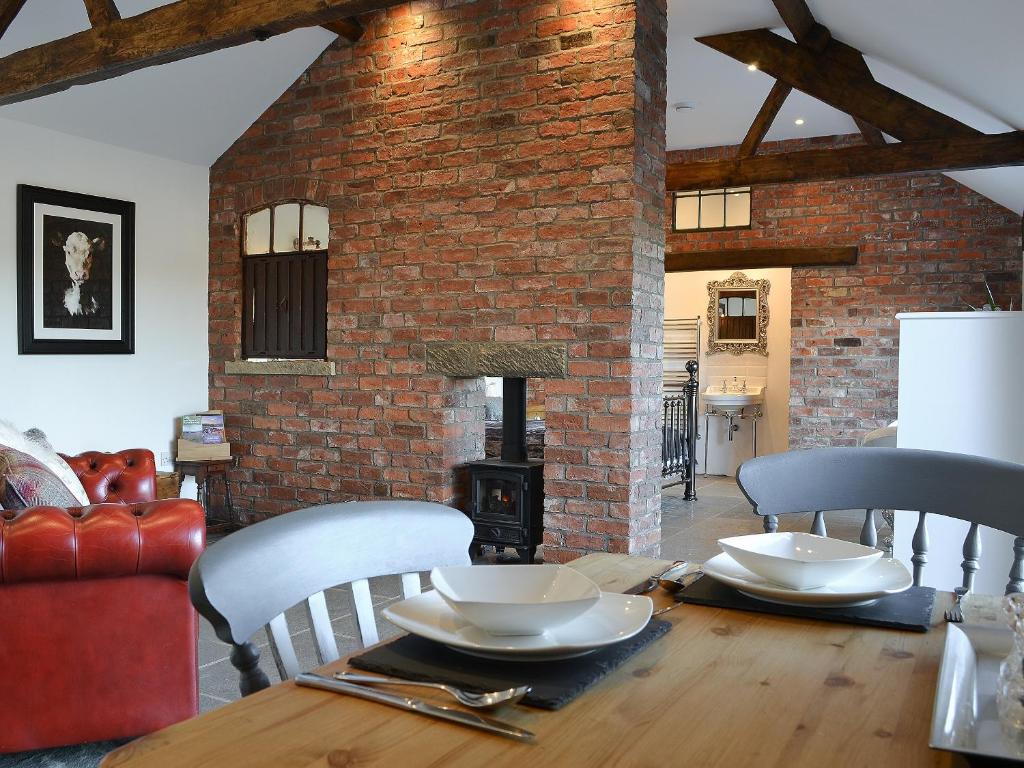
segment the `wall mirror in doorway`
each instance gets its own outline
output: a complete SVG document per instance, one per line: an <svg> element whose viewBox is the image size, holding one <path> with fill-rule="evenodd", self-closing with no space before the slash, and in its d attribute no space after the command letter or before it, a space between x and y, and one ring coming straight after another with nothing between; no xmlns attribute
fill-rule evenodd
<svg viewBox="0 0 1024 768"><path fill-rule="evenodd" d="M753 280L741 272L737 272L727 279L708 283L709 302L708 307L709 334L708 339L708 354L727 352L735 354L755 353L767 356L767 329L769 317L768 298L771 283L763 279Z"/></svg>

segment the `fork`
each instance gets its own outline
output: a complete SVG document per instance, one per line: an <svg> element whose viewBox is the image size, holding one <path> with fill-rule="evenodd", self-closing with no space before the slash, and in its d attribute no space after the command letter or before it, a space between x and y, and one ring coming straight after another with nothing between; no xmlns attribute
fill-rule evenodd
<svg viewBox="0 0 1024 768"><path fill-rule="evenodd" d="M962 611L961 602L964 596L968 593L968 589L963 587L957 587L954 591L954 602L952 608L944 611L944 617L947 622L954 623L962 623L965 619Z"/></svg>
<svg viewBox="0 0 1024 768"><path fill-rule="evenodd" d="M435 689L444 691L464 705L473 708L492 708L506 703L515 704L527 695L532 689L528 686L521 686L498 691L479 693L464 690L454 686L431 682L408 680L400 678L365 675L343 671L335 673L335 679L353 683L364 683L372 685L396 685L411 686Z"/></svg>

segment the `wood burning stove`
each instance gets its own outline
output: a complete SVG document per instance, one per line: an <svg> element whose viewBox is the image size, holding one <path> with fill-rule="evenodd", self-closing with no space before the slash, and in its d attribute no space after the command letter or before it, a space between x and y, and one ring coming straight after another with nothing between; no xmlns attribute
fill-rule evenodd
<svg viewBox="0 0 1024 768"><path fill-rule="evenodd" d="M502 445L500 459L489 459L468 463L470 485L470 516L474 523L475 531L472 547L474 556L479 556L482 546L515 547L523 563L532 563L543 534L543 462L526 458L526 378L503 378Z"/></svg>

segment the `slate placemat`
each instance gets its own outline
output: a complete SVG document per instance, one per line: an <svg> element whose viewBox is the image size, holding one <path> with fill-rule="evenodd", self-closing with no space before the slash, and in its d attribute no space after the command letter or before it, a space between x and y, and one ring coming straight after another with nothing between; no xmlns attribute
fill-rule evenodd
<svg viewBox="0 0 1024 768"><path fill-rule="evenodd" d="M483 692L524 685L532 686L532 691L521 702L539 708L554 710L566 705L595 683L670 630L672 626L668 621L652 619L644 629L634 637L581 656L562 660L509 662L479 658L453 650L439 643L413 635L406 635L350 659L351 666L364 670L412 680L446 683L477 692Z"/></svg>
<svg viewBox="0 0 1024 768"><path fill-rule="evenodd" d="M929 587L912 587L901 593L884 597L869 605L830 608L789 606L768 602L743 595L739 591L708 576L703 576L676 596L686 603L728 608L836 622L894 628L926 633L930 629L935 590Z"/></svg>

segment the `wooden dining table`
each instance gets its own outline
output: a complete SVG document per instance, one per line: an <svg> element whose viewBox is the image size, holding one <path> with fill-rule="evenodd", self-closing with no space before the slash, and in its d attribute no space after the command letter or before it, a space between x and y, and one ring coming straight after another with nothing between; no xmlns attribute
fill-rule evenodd
<svg viewBox="0 0 1024 768"><path fill-rule="evenodd" d="M284 682L200 716L135 740L106 756L103 768L340 768L496 767L651 766L788 766L893 766L898 768L959 765L957 756L928 748L934 693L945 636L943 611L950 601L947 593L938 594L930 632L919 633L683 604L663 615L673 628L558 712L518 706L498 711L495 716L537 733L535 743L523 743L366 701ZM570 564L610 591L625 591L670 565L667 561L615 554L590 554ZM968 621L997 622L996 602L967 607ZM660 588L651 594L657 609L673 602ZM327 674L348 668L344 658L319 670Z"/></svg>

